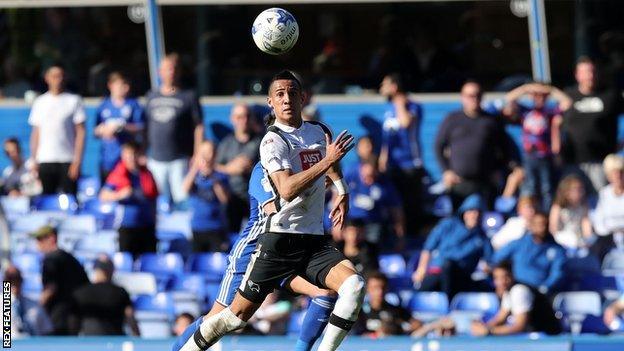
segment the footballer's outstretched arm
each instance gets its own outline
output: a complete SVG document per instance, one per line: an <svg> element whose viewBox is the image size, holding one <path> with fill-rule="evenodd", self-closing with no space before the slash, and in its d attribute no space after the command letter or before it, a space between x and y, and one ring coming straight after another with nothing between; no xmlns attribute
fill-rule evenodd
<svg viewBox="0 0 624 351"><path fill-rule="evenodd" d="M317 163L308 169L299 173L293 174L291 170L282 170L271 173L270 176L280 196L287 201L291 201L312 184L320 177L324 175L331 167L342 159L354 146L353 141L355 138L344 130L332 143L330 137L326 135L327 146L326 151L326 156Z"/></svg>

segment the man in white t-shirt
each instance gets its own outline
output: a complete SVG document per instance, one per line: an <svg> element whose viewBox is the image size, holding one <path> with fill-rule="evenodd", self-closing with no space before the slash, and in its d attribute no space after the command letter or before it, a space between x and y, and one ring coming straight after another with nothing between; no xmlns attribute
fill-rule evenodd
<svg viewBox="0 0 624 351"><path fill-rule="evenodd" d="M515 283L510 262L504 261L496 266L492 272L496 293L501 299L500 308L496 315L486 323L474 320L471 326L471 332L474 336L497 335L510 335L531 332L541 332L551 335L561 333L561 327L559 321L556 317L548 298L535 289L526 285Z"/></svg>
<svg viewBox="0 0 624 351"><path fill-rule="evenodd" d="M269 87L268 105L273 109L275 120L260 144L261 164L276 195L275 203L276 212L268 216L265 231L260 238L238 291L229 307L214 315L204 319L199 329L180 350L187 351L206 350L227 333L244 327L268 294L297 275L322 288L338 292L339 296L329 320L324 336L317 351L335 351L357 319L363 300L365 291L364 281L345 257L331 243L331 236L324 236L323 221L326 174L338 189L339 196L334 208L330 213L334 226L342 228L344 219L348 211L348 197L346 183L335 166L353 146L353 138L344 131L332 142L330 129L316 122L304 122L301 116L302 104L304 99L301 82L292 72L283 71L274 76Z"/></svg>
<svg viewBox="0 0 624 351"><path fill-rule="evenodd" d="M56 64L46 70L44 78L48 88L47 92L35 99L30 114L28 122L32 126L31 139L31 155L42 184L44 194L66 193L75 194L76 190L76 182L79 176L82 162L85 138L85 125L86 117L80 96L64 91L64 69Z"/></svg>

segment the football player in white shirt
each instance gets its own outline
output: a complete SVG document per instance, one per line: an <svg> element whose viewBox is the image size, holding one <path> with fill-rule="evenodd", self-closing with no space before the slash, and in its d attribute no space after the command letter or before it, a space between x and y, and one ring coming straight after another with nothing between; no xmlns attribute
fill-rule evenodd
<svg viewBox="0 0 624 351"><path fill-rule="evenodd" d="M274 76L269 87L268 103L277 119L263 139L260 148L261 164L268 174L273 188L278 197L275 202L277 211L268 218L266 231L261 237L238 292L230 306L217 314L204 320L199 329L184 345L183 351L206 350L227 333L244 327L268 294L294 275L300 275L317 286L338 292L339 296L318 351L336 350L352 326L358 315L365 292L364 281L349 262L331 243L331 238L324 235L323 226L325 175L332 179L338 190L339 195L330 216L334 226L342 227L348 208L347 188L337 167L340 161L353 146L353 137L344 131L332 142L328 128L316 123L304 122L301 116L302 104L304 98L300 81L290 71L283 71Z"/></svg>

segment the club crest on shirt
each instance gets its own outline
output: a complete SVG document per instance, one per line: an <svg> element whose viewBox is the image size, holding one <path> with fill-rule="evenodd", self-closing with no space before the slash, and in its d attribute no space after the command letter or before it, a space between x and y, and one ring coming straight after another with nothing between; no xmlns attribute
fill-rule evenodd
<svg viewBox="0 0 624 351"><path fill-rule="evenodd" d="M301 161L302 169L305 170L309 169L311 167L322 159L322 155L320 151L318 150L304 150L299 153L299 156Z"/></svg>

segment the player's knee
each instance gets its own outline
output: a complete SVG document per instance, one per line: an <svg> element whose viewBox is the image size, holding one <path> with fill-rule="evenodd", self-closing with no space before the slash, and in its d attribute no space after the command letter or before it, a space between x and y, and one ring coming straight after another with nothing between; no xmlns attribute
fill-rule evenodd
<svg viewBox="0 0 624 351"><path fill-rule="evenodd" d="M358 304L361 304L364 298L365 292L365 280L360 274L354 274L345 279L339 290L339 295L342 296L348 297Z"/></svg>

